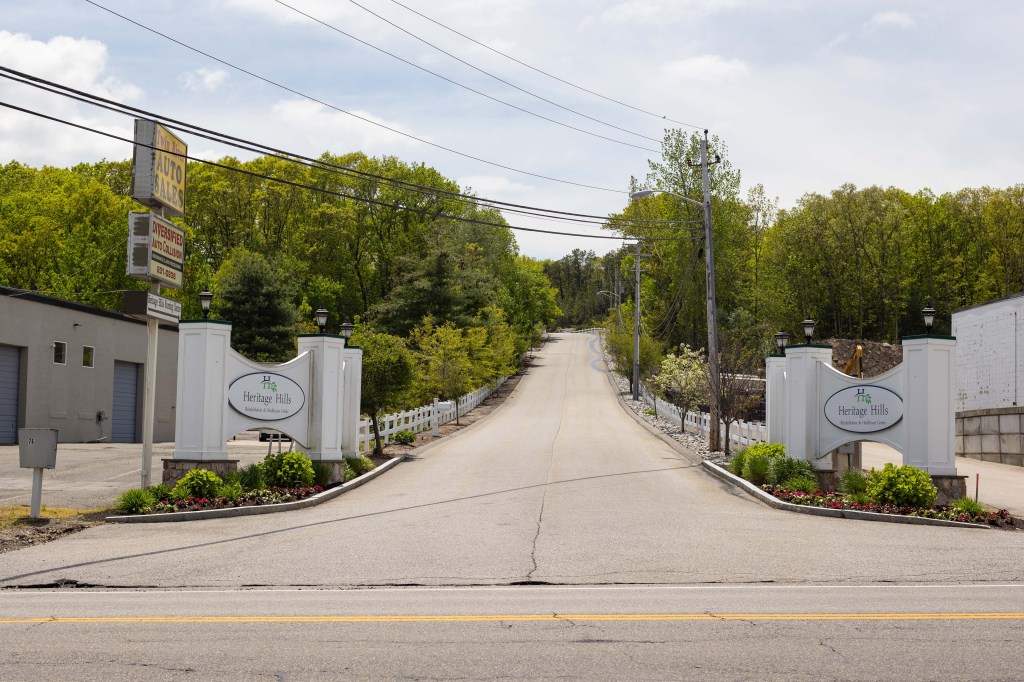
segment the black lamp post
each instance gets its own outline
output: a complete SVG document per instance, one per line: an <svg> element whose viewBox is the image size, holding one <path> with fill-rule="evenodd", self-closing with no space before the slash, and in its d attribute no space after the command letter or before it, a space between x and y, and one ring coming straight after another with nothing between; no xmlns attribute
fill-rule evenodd
<svg viewBox="0 0 1024 682"><path fill-rule="evenodd" d="M933 330L933 325L936 311L930 304L922 310L924 318L926 330L926 334L931 334Z"/></svg>
<svg viewBox="0 0 1024 682"><path fill-rule="evenodd" d="M802 323L806 343L810 344L813 336L815 324L813 320L808 317Z"/></svg>
<svg viewBox="0 0 1024 682"><path fill-rule="evenodd" d="M204 319L208 319L208 317L213 296L212 292L205 290L198 294L200 301L203 317Z"/></svg>
<svg viewBox="0 0 1024 682"><path fill-rule="evenodd" d="M346 344L353 334L354 326L351 322L346 322L340 325L340 334L345 340Z"/></svg>
<svg viewBox="0 0 1024 682"><path fill-rule="evenodd" d="M785 350L788 340L789 334L783 330L781 330L774 335L775 342L779 356L785 356Z"/></svg>
<svg viewBox="0 0 1024 682"><path fill-rule="evenodd" d="M315 313L316 322L320 330L320 333L323 334L325 330L326 325L328 316L328 310L324 308L319 308Z"/></svg>

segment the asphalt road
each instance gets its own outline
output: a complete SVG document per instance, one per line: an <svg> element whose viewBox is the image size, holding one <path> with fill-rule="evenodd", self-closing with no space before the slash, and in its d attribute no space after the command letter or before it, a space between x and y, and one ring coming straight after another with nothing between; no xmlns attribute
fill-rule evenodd
<svg viewBox="0 0 1024 682"><path fill-rule="evenodd" d="M818 518L770 509L712 478L634 421L617 403L591 336L557 334L510 398L493 414L369 484L322 506L286 514L176 524L116 525L96 527L57 542L0 556L0 679L27 679L44 670L50 678L265 679L1020 679L1024 656L1019 643L1024 632L1024 533L927 527Z"/></svg>

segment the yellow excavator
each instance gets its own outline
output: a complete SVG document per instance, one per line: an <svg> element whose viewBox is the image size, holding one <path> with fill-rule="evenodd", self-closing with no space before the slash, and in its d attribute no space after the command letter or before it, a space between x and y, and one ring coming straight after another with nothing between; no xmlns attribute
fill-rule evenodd
<svg viewBox="0 0 1024 682"><path fill-rule="evenodd" d="M845 374L859 378L863 378L863 368L862 364L863 348L862 344L857 344L853 353L846 365L844 371Z"/></svg>

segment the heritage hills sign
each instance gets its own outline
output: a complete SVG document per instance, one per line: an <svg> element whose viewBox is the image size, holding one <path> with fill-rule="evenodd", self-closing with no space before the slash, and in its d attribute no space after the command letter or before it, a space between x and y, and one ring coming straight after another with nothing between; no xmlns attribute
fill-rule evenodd
<svg viewBox="0 0 1024 682"><path fill-rule="evenodd" d="M305 404L305 394L301 386L287 376L269 372L258 372L241 376L231 383L228 392L228 402L233 409L251 418L266 421L276 421L286 419L298 413Z"/></svg>
<svg viewBox="0 0 1024 682"><path fill-rule="evenodd" d="M842 430L857 433L870 433L884 430L899 422L903 416L903 402L901 397L886 387L873 385L847 387L836 392L825 402L824 415L831 424Z"/></svg>

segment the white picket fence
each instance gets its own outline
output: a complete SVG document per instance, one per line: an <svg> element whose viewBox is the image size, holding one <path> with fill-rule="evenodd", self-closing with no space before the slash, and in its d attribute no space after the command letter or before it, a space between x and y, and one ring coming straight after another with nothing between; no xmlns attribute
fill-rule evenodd
<svg viewBox="0 0 1024 682"><path fill-rule="evenodd" d="M387 415L379 418L378 423L383 444L386 445L394 440L394 436L400 431L407 431L417 433L434 428L435 421L438 426L456 420L456 408L460 417L476 407L499 388L509 377L502 377L495 382L493 386L487 385L461 397L457 401L437 402L410 410ZM360 420L359 431L359 450L363 453L370 452L374 446L374 435L370 418Z"/></svg>
<svg viewBox="0 0 1024 682"><path fill-rule="evenodd" d="M651 393L645 385L641 384L641 396L644 402L654 410L657 416L665 419L677 427L691 433L698 433L707 438L710 432L711 424L709 414L701 412L688 412L683 423L682 410L678 407L659 398ZM730 441L742 446L760 442L767 442L767 429L765 425L758 422L750 422L738 421L731 424L729 431ZM720 421L720 437L724 437L724 423Z"/></svg>

